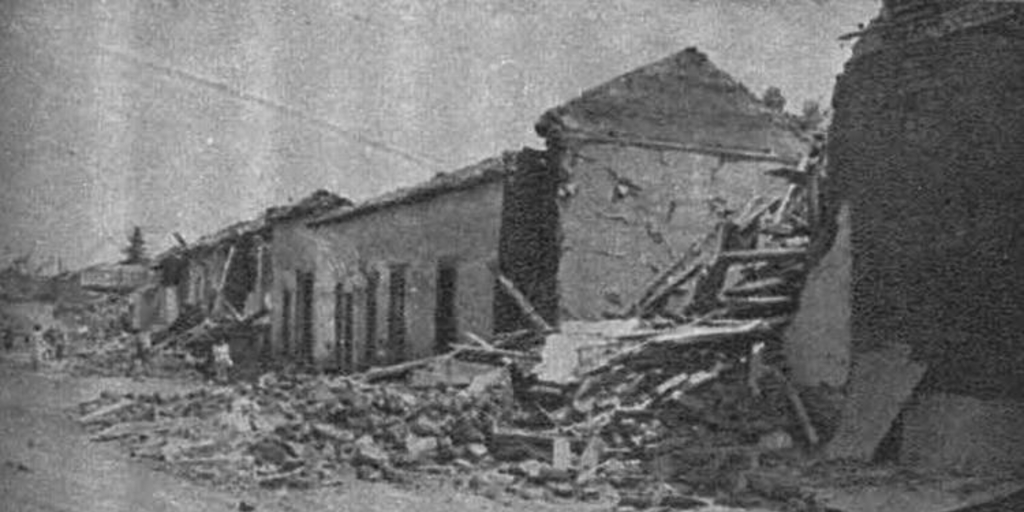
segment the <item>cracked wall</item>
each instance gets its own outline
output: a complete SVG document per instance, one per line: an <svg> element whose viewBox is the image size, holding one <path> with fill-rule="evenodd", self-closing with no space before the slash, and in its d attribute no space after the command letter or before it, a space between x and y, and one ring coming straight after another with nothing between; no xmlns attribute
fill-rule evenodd
<svg viewBox="0 0 1024 512"><path fill-rule="evenodd" d="M561 319L596 319L619 310L635 297L652 278L672 264L690 245L713 229L720 215L740 211L757 195L773 196L785 193L788 184L763 172L781 166L778 162L757 161L674 150L610 144L582 143L558 152L554 158L565 178L558 192L561 233L558 282Z"/></svg>

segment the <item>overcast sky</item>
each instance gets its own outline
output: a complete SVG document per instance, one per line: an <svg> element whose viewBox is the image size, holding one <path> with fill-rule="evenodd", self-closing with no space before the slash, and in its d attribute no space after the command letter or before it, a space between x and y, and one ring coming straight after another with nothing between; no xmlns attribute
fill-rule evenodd
<svg viewBox="0 0 1024 512"><path fill-rule="evenodd" d="M850 50L835 39L869 20L878 11L878 0L434 0L284 0L7 0L0 3L0 233L0 258L34 249L34 262L59 256L70 268L117 258L132 224L141 225L154 252L169 246L173 230L189 240L321 188L358 200L525 145L541 147L532 125L543 112L608 79L692 45L699 47L720 67L759 93L777 84L796 109L807 99L828 103L833 82Z"/></svg>

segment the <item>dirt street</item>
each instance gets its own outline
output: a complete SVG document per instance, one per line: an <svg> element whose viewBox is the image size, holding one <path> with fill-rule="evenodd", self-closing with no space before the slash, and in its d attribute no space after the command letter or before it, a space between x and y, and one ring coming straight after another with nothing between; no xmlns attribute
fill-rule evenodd
<svg viewBox="0 0 1024 512"><path fill-rule="evenodd" d="M234 511L243 500L260 511L387 511L416 510L420 512L510 510L595 510L603 507L570 504L558 505L535 502L499 503L482 497L439 488L403 489L388 485L351 480L342 486L304 492L264 493L239 496L190 483L137 462L111 445L92 443L67 413L68 408L105 390L124 392L166 392L186 390L192 384L154 380L141 382L115 378L72 378L49 372L31 373L23 367L24 354L15 354L0 362L0 510L16 512L59 511L90 512L126 511L149 512L176 511Z"/></svg>

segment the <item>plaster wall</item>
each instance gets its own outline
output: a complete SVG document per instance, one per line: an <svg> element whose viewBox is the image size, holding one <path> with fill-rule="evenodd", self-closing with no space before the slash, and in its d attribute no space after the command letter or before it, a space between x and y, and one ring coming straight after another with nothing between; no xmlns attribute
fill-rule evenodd
<svg viewBox="0 0 1024 512"><path fill-rule="evenodd" d="M739 212L757 195L774 196L784 194L787 186L784 181L767 175L764 171L779 167L779 163L735 159L697 153L620 145L586 143L564 150L557 160L565 175L559 196L561 236L558 281L562 319L594 320L618 309L636 295L649 280L669 266L693 243L713 229L718 216L729 211Z"/></svg>
<svg viewBox="0 0 1024 512"><path fill-rule="evenodd" d="M437 272L440 262L453 262L457 269L455 308L459 329L486 336L493 332L495 281L488 265L497 263L503 198L503 182L496 180L449 192L421 201L399 204L315 228L315 232L326 250L316 252L315 329L315 357L320 365L330 367L346 360L345 354L339 354L335 322L335 291L338 284L353 297L354 359L358 368L369 363L383 364L429 356L435 353L435 317ZM406 279L404 316L406 340L401 346L388 339L389 287L394 265L403 265ZM370 293L376 297L376 335L374 340L367 340L367 297ZM367 275L375 271L380 278L376 291L369 290ZM380 354L377 361L368 361L367 352ZM378 344L368 349L367 341Z"/></svg>

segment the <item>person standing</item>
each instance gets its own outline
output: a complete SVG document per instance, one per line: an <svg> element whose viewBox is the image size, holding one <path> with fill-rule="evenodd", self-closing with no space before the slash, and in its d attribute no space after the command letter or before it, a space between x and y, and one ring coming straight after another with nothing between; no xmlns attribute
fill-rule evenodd
<svg viewBox="0 0 1024 512"><path fill-rule="evenodd" d="M33 331L29 337L32 360L32 367L34 371L39 371L46 356L47 348L43 330L41 325L35 324L33 328Z"/></svg>
<svg viewBox="0 0 1024 512"><path fill-rule="evenodd" d="M219 338L212 348L215 381L219 383L227 383L228 379L229 370L233 365L230 353L230 348L225 338Z"/></svg>
<svg viewBox="0 0 1024 512"><path fill-rule="evenodd" d="M149 370L152 345L151 333L146 330L141 330L135 333L134 338L135 351L134 359L135 375L143 375L147 374Z"/></svg>

